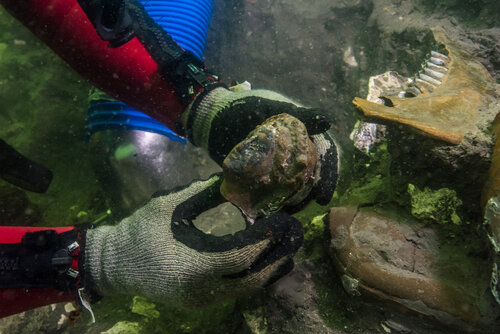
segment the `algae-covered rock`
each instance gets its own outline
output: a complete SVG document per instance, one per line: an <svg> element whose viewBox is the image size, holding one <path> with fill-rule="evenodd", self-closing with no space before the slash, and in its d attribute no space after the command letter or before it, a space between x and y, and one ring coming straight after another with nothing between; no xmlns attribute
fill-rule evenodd
<svg viewBox="0 0 500 334"><path fill-rule="evenodd" d="M459 224L463 222L457 213L457 209L462 205L462 201L457 196L456 191L446 188L442 188L434 191L427 187L422 190L418 189L414 184L408 184L408 192L411 197L411 214L415 217L424 221L436 222L441 224L448 223Z"/></svg>
<svg viewBox="0 0 500 334"><path fill-rule="evenodd" d="M134 313L141 315L147 318L151 318L153 319L157 318L161 315L160 314L156 309L156 305L145 298L138 296L134 296L131 311Z"/></svg>
<svg viewBox="0 0 500 334"><path fill-rule="evenodd" d="M324 214L320 215L313 218L312 219L309 223L305 224L304 229L304 238L306 242L309 241L320 238L324 235L325 226L324 221L324 217L328 214Z"/></svg>
<svg viewBox="0 0 500 334"><path fill-rule="evenodd" d="M139 323L135 322L125 321L121 321L117 323L113 326L113 327L106 331L102 332L102 334L138 334L142 333L142 329Z"/></svg>

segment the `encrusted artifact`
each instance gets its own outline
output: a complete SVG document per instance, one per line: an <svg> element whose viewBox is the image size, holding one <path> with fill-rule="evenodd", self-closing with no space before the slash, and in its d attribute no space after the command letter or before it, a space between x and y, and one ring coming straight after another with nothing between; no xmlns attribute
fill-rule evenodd
<svg viewBox="0 0 500 334"><path fill-rule="evenodd" d="M413 97L387 96L383 99L387 101L386 105L377 104L360 98L355 98L353 102L368 118L400 123L413 127L428 136L454 144L460 144L466 132L475 130L480 116L480 110L491 102L494 95L494 81L482 64L452 41L447 36L442 29L434 28L432 31L437 42L445 45L448 56L433 52L422 71L415 80Z"/></svg>
<svg viewBox="0 0 500 334"><path fill-rule="evenodd" d="M495 254L490 285L491 291L498 304L500 304L500 285L499 281L500 263L500 112L496 117L493 126L493 131L496 136L496 143L494 147L492 158L487 180L483 188L482 200L482 204L485 214L485 223L488 229L488 236L492 245Z"/></svg>
<svg viewBox="0 0 500 334"><path fill-rule="evenodd" d="M304 124L294 117L287 114L279 114L268 119L249 134L247 138L234 147L223 162L223 170L224 178L221 187L221 194L228 200L240 208L250 222L259 216L279 209L285 205L297 204L306 197L313 185L313 177L317 160L315 146L309 138L307 130Z"/></svg>

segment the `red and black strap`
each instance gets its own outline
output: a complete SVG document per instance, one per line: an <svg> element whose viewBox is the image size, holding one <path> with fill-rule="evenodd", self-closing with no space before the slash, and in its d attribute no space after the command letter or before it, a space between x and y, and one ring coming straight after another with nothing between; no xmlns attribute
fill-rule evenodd
<svg viewBox="0 0 500 334"><path fill-rule="evenodd" d="M177 96L176 87L159 72L158 65L141 42L135 37L125 44L116 48L109 47L109 42L102 40L76 0L67 0L63 1L53 0L0 0L0 4L11 14L19 20L84 78L114 98L126 103L173 129L180 114L185 108L187 104L182 103Z"/></svg>
<svg viewBox="0 0 500 334"><path fill-rule="evenodd" d="M80 272L78 267L80 247L80 237L75 229L59 233L53 229L46 229L37 231L25 233L19 243L0 243L0 288L52 288L62 291L74 291L81 280Z"/></svg>
<svg viewBox="0 0 500 334"><path fill-rule="evenodd" d="M72 227L59 227L55 228L37 227L0 226L0 318L53 303L76 301L76 288L81 282L81 271L79 267L83 255L80 247L76 247L75 243L80 243L80 234ZM80 272L79 276L74 274Z"/></svg>
<svg viewBox="0 0 500 334"><path fill-rule="evenodd" d="M109 47L116 48L129 42L132 38L137 37L158 65L159 71L166 80L174 84L177 96L182 103L189 103L199 91L218 81L217 76L209 73L204 63L195 56L191 51L185 50L179 45L174 40L164 29L151 18L139 1L133 0L78 0L78 2L95 28L100 38L109 42Z"/></svg>

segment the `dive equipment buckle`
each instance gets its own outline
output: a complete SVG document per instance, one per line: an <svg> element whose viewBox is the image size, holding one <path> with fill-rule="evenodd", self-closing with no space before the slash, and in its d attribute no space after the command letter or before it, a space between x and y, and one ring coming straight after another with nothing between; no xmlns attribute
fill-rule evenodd
<svg viewBox="0 0 500 334"><path fill-rule="evenodd" d="M80 246L78 242L78 233L74 230L67 231L59 234L54 230L48 229L35 232L29 232L24 235L21 242L17 244L0 244L0 268L3 273L0 277L0 288L48 288L52 287L61 291L70 291L74 289L80 280L80 274L78 270L71 268L74 261L78 256L80 250Z"/></svg>

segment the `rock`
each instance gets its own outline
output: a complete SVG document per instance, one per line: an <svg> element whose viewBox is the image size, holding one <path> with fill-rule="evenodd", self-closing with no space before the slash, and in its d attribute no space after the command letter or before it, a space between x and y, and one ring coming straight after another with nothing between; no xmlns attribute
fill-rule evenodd
<svg viewBox="0 0 500 334"><path fill-rule="evenodd" d="M408 89L408 83L406 78L393 71L390 71L385 73L370 77L368 85L368 94L366 100L378 104L384 104L384 102L379 96L392 95L397 95L403 90ZM354 142L354 146L359 150L368 152L375 143L382 138L385 132L385 126L379 124L366 122L362 121L357 124L350 137Z"/></svg>
<svg viewBox="0 0 500 334"><path fill-rule="evenodd" d="M339 332L329 327L328 327L318 305L318 294L314 285L311 272L317 269L309 262L305 262L296 265L293 271L273 285L270 292L270 295L266 297L266 303L261 306L254 308L250 308L244 311L244 316L246 323L252 334L265 334L277 333L282 334L305 333L332 334Z"/></svg>
<svg viewBox="0 0 500 334"><path fill-rule="evenodd" d="M357 284L348 284L350 295L358 293L363 297L370 297L396 306L400 309L424 316L446 325L470 330L485 326L494 319L494 313L499 311L493 306L491 296L487 293L489 274L489 267L486 261L478 256L470 255L466 244L453 245L448 242L442 242L439 234L428 226L414 221L409 218L395 220L384 216L368 209L359 210L355 207L338 207L331 210L329 218L331 233L331 254L339 271L345 276L344 281Z"/></svg>

